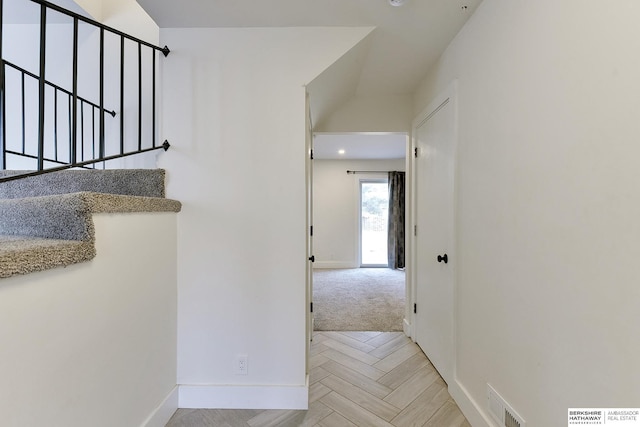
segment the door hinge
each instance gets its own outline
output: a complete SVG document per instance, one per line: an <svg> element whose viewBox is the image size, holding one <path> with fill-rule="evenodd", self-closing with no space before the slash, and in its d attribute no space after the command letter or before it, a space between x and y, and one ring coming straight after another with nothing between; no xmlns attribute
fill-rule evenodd
<svg viewBox="0 0 640 427"><path fill-rule="evenodd" d="M414 157L417 158L418 156L418 147L415 147L414 150Z"/></svg>
<svg viewBox="0 0 640 427"><path fill-rule="evenodd" d="M310 150L310 160L314 160L314 155L313 150L314 149Z"/></svg>
<svg viewBox="0 0 640 427"><path fill-rule="evenodd" d="M417 225L414 225L414 236L417 236Z"/></svg>
<svg viewBox="0 0 640 427"><path fill-rule="evenodd" d="M417 313L417 305L418 304L414 303L413 308L413 313Z"/></svg>
<svg viewBox="0 0 640 427"><path fill-rule="evenodd" d="M313 227L311 224L310 229L310 236L313 236Z"/></svg>
<svg viewBox="0 0 640 427"><path fill-rule="evenodd" d="M310 305L310 312L313 313L313 302L311 302Z"/></svg>

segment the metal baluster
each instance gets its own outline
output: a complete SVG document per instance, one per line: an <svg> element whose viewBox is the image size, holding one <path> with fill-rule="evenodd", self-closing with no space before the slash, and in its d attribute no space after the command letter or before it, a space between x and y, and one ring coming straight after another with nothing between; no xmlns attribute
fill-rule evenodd
<svg viewBox="0 0 640 427"><path fill-rule="evenodd" d="M99 124L99 154L100 158L105 157L105 131L104 108L104 61L104 28L100 28L100 33L100 102L100 108L99 115L100 113ZM95 158L95 152L94 154L94 160Z"/></svg>
<svg viewBox="0 0 640 427"><path fill-rule="evenodd" d="M26 117L26 110L25 87L25 74L23 71L21 74L21 106L22 120L21 124L22 140L22 154L26 154L26 123L25 125Z"/></svg>
<svg viewBox="0 0 640 427"><path fill-rule="evenodd" d="M58 159L58 92L57 88L54 88L54 160L57 161Z"/></svg>
<svg viewBox="0 0 640 427"><path fill-rule="evenodd" d="M41 4L40 23L40 45L39 86L39 112L38 135L38 165L37 169L41 172L44 168L44 144L45 104L45 82L46 60L46 16L47 8L45 4Z"/></svg>
<svg viewBox="0 0 640 427"><path fill-rule="evenodd" d="M124 36L121 36L121 44L120 75L120 154L124 154L124 78L125 56L125 40Z"/></svg>
<svg viewBox="0 0 640 427"><path fill-rule="evenodd" d="M152 147L156 147L156 56L156 52L152 50Z"/></svg>
<svg viewBox="0 0 640 427"><path fill-rule="evenodd" d="M142 150L142 45L138 42L138 108L139 106L138 115L138 150Z"/></svg>
<svg viewBox="0 0 640 427"><path fill-rule="evenodd" d="M71 158L73 151L73 135L72 128L73 124L72 115L72 97L68 95L67 94L68 106L68 130L69 142L68 140L69 146L69 164L72 164L76 161L72 161Z"/></svg>
<svg viewBox="0 0 640 427"><path fill-rule="evenodd" d="M81 108L81 125L80 123L81 129L81 161L82 163L85 159L84 152L85 139L84 122L85 122L84 117L84 102L81 102L80 106Z"/></svg>
<svg viewBox="0 0 640 427"><path fill-rule="evenodd" d="M96 140L95 135L96 131L95 118L95 107L92 107L92 111L91 109L92 115L92 124L91 128L92 138L92 159L96 160L96 152L95 154ZM95 163L94 165L94 170L95 168Z"/></svg>
<svg viewBox="0 0 640 427"><path fill-rule="evenodd" d="M1 152L0 161L0 169L6 169L6 147L5 143L6 139L6 115L5 76L5 66L4 61L0 58L0 148ZM2 43L2 39L0 35L0 46ZM0 29L2 25L0 18ZM0 0L0 4L1 6L2 0ZM2 12L0 9L0 17Z"/></svg>
<svg viewBox="0 0 640 427"><path fill-rule="evenodd" d="M70 159L70 163L74 166L77 162L77 131L78 125L77 121L78 109L77 102L78 104L78 97L77 93L78 89L78 25L78 18L75 16L73 24L73 58L72 71L73 75L72 90L72 110L71 114L72 120L72 126L70 130L71 134Z"/></svg>

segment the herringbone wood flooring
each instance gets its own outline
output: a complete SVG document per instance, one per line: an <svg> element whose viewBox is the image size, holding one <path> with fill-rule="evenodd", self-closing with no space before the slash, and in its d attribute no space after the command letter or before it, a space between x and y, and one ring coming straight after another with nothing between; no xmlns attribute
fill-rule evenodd
<svg viewBox="0 0 640 427"><path fill-rule="evenodd" d="M409 426L450 427L471 427L447 391L446 385L418 346L400 332L315 332L311 352L309 411L265 410L230 410L178 409L166 427L202 427L207 426L242 427L289 427L308 426L331 427Z"/></svg>

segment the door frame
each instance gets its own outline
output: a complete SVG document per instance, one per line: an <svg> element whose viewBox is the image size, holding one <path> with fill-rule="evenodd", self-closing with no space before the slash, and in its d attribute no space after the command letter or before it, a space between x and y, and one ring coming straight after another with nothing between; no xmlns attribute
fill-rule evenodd
<svg viewBox="0 0 640 427"><path fill-rule="evenodd" d="M410 157L407 167L410 172L410 204L409 208L411 229L408 235L410 241L409 245L411 249L409 259L410 264L407 270L410 274L410 297L406 299L411 302L407 305L411 308L411 323L405 332L416 343L416 314L413 309L417 301L417 242L415 230L418 215L417 208L417 175L415 150L417 150L417 129L440 109L448 99L453 112L453 133L452 137L453 169L453 179L452 188L453 208L452 249L449 254L456 260L452 266L452 305L453 309L452 318L452 340L453 344L452 353L453 359L451 369L452 381L457 380L457 338L458 298L457 280L459 260L458 255L458 146L459 131L458 92L458 83L456 78L442 92L435 96L423 110L412 121Z"/></svg>
<svg viewBox="0 0 640 427"><path fill-rule="evenodd" d="M308 145L307 150L315 143L315 135L324 134L358 135L377 134L395 134L404 136L405 140L405 229L405 309L403 320L403 331L405 335L411 337L411 326L413 321L412 314L412 284L411 259L413 250L411 244L412 205L411 194L412 184L411 173L413 165L413 154L411 133L404 131L393 131L383 132L377 131L365 132L334 132L314 131L311 121L310 112L309 99L307 99L307 126L311 129L307 141ZM354 265L348 268L360 268L360 249L358 244L354 247L353 258ZM354 174L354 190L357 194L359 190L359 182ZM354 215L355 229L359 231L359 215ZM359 197L355 200L354 209L359 209ZM307 168L312 168L313 165L307 160ZM312 295L308 295L307 302L312 299ZM368 174L363 174L363 178L367 178ZM311 193L307 191L307 197L310 197ZM359 243L359 236L354 237ZM312 181L313 177L309 176Z"/></svg>
<svg viewBox="0 0 640 427"><path fill-rule="evenodd" d="M305 87L305 185L306 199L305 238L306 242L305 285L305 311L306 315L305 336L305 370L308 382L310 371L311 346L313 338L314 325L313 302L313 264L314 260L313 247L313 126L311 116L311 111L309 94Z"/></svg>

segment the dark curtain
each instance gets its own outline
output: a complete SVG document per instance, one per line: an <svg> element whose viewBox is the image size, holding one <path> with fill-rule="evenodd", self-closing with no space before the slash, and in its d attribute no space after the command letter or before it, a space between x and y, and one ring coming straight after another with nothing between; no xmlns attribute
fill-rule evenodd
<svg viewBox="0 0 640 427"><path fill-rule="evenodd" d="M388 267L394 269L405 268L405 172L391 171L388 176L389 193L388 228Z"/></svg>

